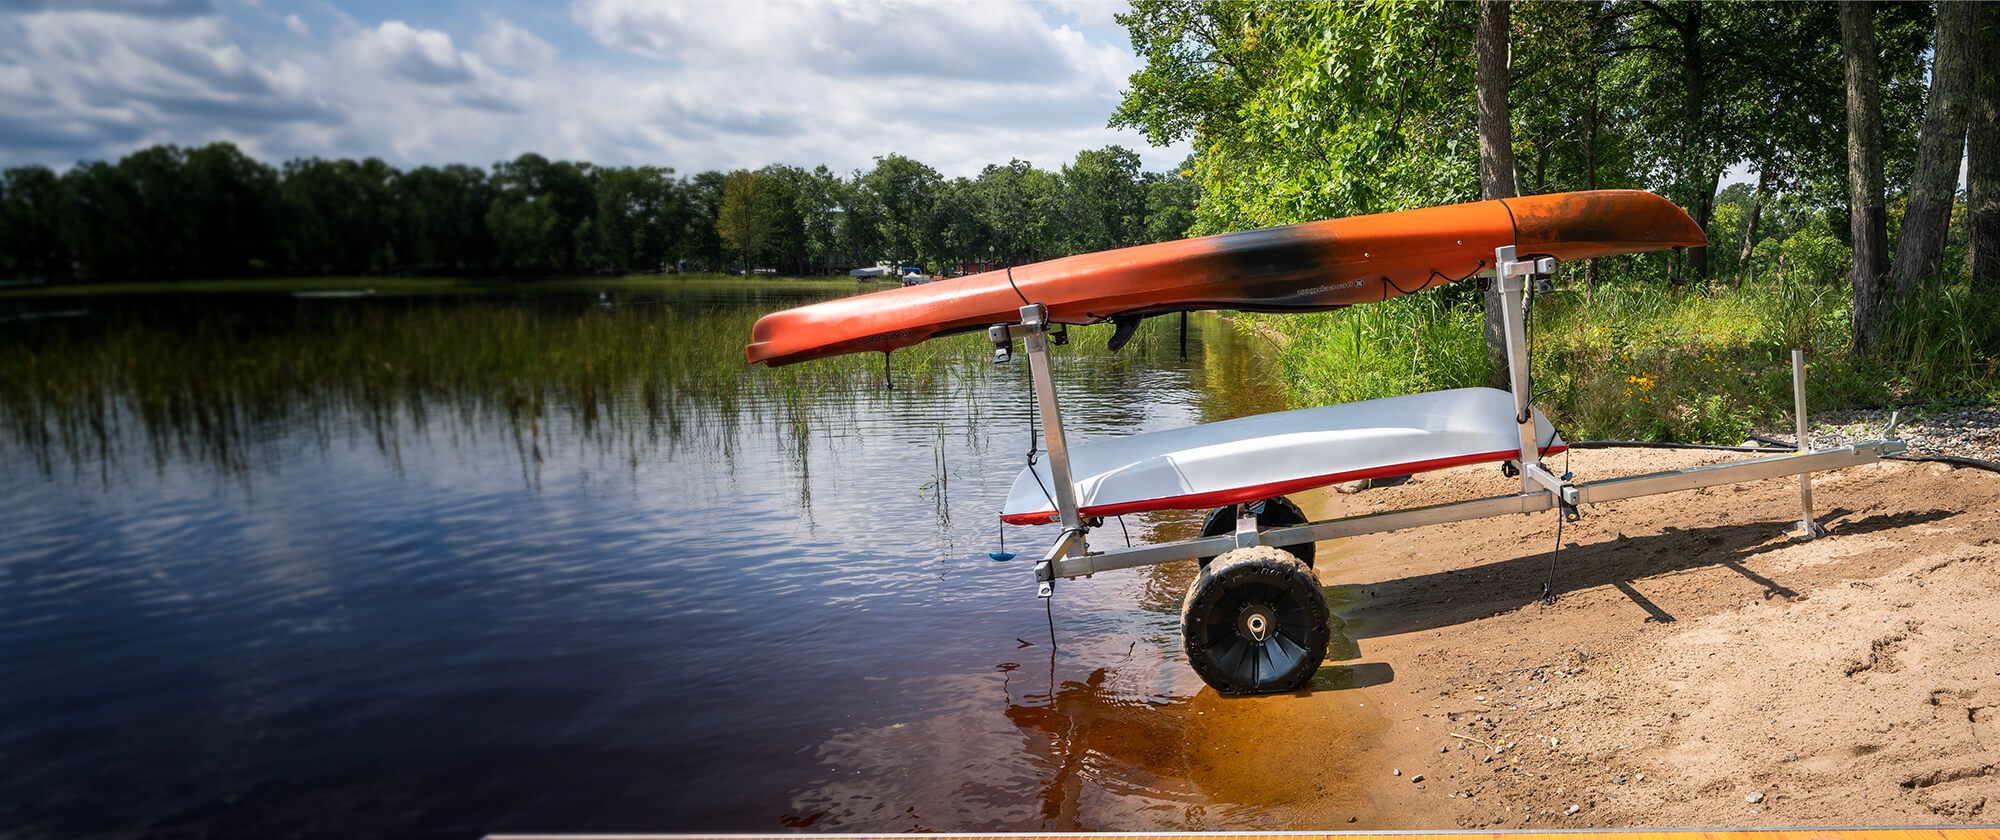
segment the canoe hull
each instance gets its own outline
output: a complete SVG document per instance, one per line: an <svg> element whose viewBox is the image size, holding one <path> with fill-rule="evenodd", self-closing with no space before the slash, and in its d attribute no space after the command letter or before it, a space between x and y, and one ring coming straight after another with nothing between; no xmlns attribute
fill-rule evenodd
<svg viewBox="0 0 2000 840"><path fill-rule="evenodd" d="M1705 245L1701 230L1680 208L1649 192L1610 190L1533 196L1339 219L1215 235L1074 256L1019 267L819 303L767 315L755 325L746 360L778 365L855 352L891 350L934 338L1016 320L1023 303L1045 304L1053 322L1078 325L1185 310L1228 309L1256 312L1321 311L1381 300L1464 279L1490 269L1495 248L1513 244L1522 256L1545 255L1567 260Z"/></svg>
<svg viewBox="0 0 2000 840"><path fill-rule="evenodd" d="M1080 512L1085 518L1170 509L1204 509L1255 501L1346 481L1407 475L1469 464L1518 458L1520 445L1512 395L1492 388L1467 388L1258 415L1238 419L1075 444L1068 449ZM1003 522L1021 526L1055 521L1055 507L1047 489L1054 484L1045 461L1019 474L1000 513ZM1533 418L1542 454L1554 454L1568 447L1538 411Z"/></svg>

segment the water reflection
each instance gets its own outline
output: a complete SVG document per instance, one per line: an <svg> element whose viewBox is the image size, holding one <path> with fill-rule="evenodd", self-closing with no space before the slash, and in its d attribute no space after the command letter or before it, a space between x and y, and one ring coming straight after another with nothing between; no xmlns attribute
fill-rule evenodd
<svg viewBox="0 0 2000 840"><path fill-rule="evenodd" d="M0 780L0 822L20 837L82 837L138 830L210 837L272 830L330 836L542 831L707 831L1279 826L1284 802L1211 755L1233 740L1261 737L1228 721L1306 713L1285 697L1225 705L1180 663L1177 610L1192 567L1162 566L1064 584L1052 606L1057 645L1025 562L993 563L994 517L1030 444L1025 364L995 367L977 335L897 352L889 391L873 355L767 370L740 363L749 323L791 296L633 298L602 308L591 291L428 298L103 302L82 317L17 321L0 338L0 501L10 536L0 562L0 764L21 769ZM1108 330L1082 329L1056 359L1070 432L1079 440L1271 410L1279 399L1251 345L1220 319L1197 317L1185 364L1173 319L1151 321L1120 355L1101 351ZM1199 515L1162 512L1125 518L1135 543L1191 535ZM1043 526L1010 533L1011 550L1038 552L1055 534Z"/></svg>

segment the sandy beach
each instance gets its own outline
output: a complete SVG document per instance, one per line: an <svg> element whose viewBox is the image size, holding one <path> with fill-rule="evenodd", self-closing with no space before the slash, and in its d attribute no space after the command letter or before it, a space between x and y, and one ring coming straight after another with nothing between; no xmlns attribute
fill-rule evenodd
<svg viewBox="0 0 2000 840"><path fill-rule="evenodd" d="M1796 481L1774 480L1592 506L1562 531L1551 606L1540 602L1556 539L1553 515L1504 517L1349 540L1318 566L1351 645L1335 641L1339 690L1258 702L1255 718L1208 731L1194 747L1233 755L1214 778L1288 778L1256 796L1288 813L1291 828L1399 829L1873 825L1995 822L2000 813L2000 474L1928 463L1885 462L1815 477L1815 503L1828 536L1806 543L1784 537L1799 515ZM1506 493L1515 483L1486 465L1422 475L1403 487L1301 498L1315 519ZM1580 481L1749 456L1711 452L1623 449L1575 452L1568 464ZM1339 762L1319 760L1312 744L1345 739Z"/></svg>

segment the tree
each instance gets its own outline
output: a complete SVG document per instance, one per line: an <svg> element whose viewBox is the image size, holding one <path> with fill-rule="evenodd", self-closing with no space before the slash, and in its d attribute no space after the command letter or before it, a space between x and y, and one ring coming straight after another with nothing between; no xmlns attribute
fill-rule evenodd
<svg viewBox="0 0 2000 840"><path fill-rule="evenodd" d="M1141 129L1157 146L1186 138L1198 151L1195 174L1204 198L1197 215L1197 230L1210 232L1469 200L1477 195L1476 134L1462 116L1473 93L1471 42L1473 6L1438 2L1357 4L1331 2L1268 4L1230 0L1138 0L1121 20L1144 64L1113 117L1113 124Z"/></svg>
<svg viewBox="0 0 2000 840"><path fill-rule="evenodd" d="M595 221L596 197L589 164L550 160L528 152L511 161L495 164L491 182L496 196L485 217L499 256L504 266L519 271L546 272L571 272L580 269L596 238Z"/></svg>
<svg viewBox="0 0 2000 840"><path fill-rule="evenodd" d="M1978 10L1974 3L1947 2L1938 4L1932 78L1925 112L1916 169L1890 269L1891 284L1898 299L1907 299L1922 281L1938 273L1944 253L1957 177L1966 141L1966 121L1973 64L1979 49L1973 38Z"/></svg>
<svg viewBox="0 0 2000 840"><path fill-rule="evenodd" d="M861 200L869 206L880 233L882 246L886 247L892 260L903 261L919 257L922 227L932 216L940 175L930 167L898 153L875 158L876 166L861 177Z"/></svg>
<svg viewBox="0 0 2000 840"><path fill-rule="evenodd" d="M834 185L839 214L835 223L836 236L842 252L851 265L868 265L879 259L883 241L879 219L879 209L868 198L862 183L863 174L858 170Z"/></svg>
<svg viewBox="0 0 2000 840"><path fill-rule="evenodd" d="M766 264L781 265L790 273L801 274L808 257L805 206L801 197L809 188L810 173L798 167L774 163L757 171L763 187L756 209L762 218L764 229L764 249L760 255Z"/></svg>
<svg viewBox="0 0 2000 840"><path fill-rule="evenodd" d="M840 235L843 187L841 179L823 164L803 175L798 185L797 203L802 217L805 248L814 271L826 272L837 257L842 270L852 265L846 257Z"/></svg>
<svg viewBox="0 0 2000 840"><path fill-rule="evenodd" d="M666 260L670 240L677 232L678 212L672 168L644 166L596 169L594 183L595 209L593 231L596 237L589 262L596 267L607 268L655 270Z"/></svg>
<svg viewBox="0 0 2000 840"><path fill-rule="evenodd" d="M58 224L62 199L61 180L50 170L40 165L6 169L0 184L0 276L51 279L68 277L71 270L69 253Z"/></svg>
<svg viewBox="0 0 2000 840"><path fill-rule="evenodd" d="M722 200L715 223L716 232L738 257L745 275L750 272L752 259L759 256L768 232L769 218L759 205L765 179L756 173L746 170L737 170L725 176L722 188Z"/></svg>
<svg viewBox="0 0 2000 840"><path fill-rule="evenodd" d="M1065 250L1071 253L1091 252L1134 244L1144 224L1145 197L1139 183L1140 159L1134 151L1113 144L1102 149L1080 151L1074 162L1062 168Z"/></svg>
<svg viewBox="0 0 2000 840"><path fill-rule="evenodd" d="M727 176L715 171L703 171L682 184L682 193L686 198L686 212L684 216L677 260L687 261L705 268L716 268L722 266L725 244L718 233L717 224L723 199L723 188Z"/></svg>
<svg viewBox="0 0 2000 840"><path fill-rule="evenodd" d="M1852 327L1854 348L1865 353L1874 346L1883 316L1888 269L1887 218L1883 164L1883 133L1873 5L1869 0L1854 0L1839 7L1846 94L1846 134L1850 228L1853 252L1849 276L1853 301Z"/></svg>
<svg viewBox="0 0 2000 840"><path fill-rule="evenodd" d="M271 269L275 217L280 206L277 174L271 168L247 156L230 143L222 142L187 151L181 161L187 204L177 211L188 219L188 270L191 275L204 277L237 276Z"/></svg>
<svg viewBox="0 0 2000 840"><path fill-rule="evenodd" d="M1146 200L1144 238L1145 242L1162 242L1186 237L1194 222L1194 211L1199 202L1200 194L1197 185L1187 177L1192 168L1192 159L1166 173L1148 173L1143 177Z"/></svg>
<svg viewBox="0 0 2000 840"><path fill-rule="evenodd" d="M1517 194L1515 164L1508 97L1509 82L1508 49L1510 40L1509 3L1504 0L1480 0L1475 50L1477 59L1476 80L1480 198L1488 200L1511 198ZM1507 384L1507 349L1501 285L1496 279L1484 292L1484 337L1489 369L1489 383L1497 387Z"/></svg>
<svg viewBox="0 0 2000 840"><path fill-rule="evenodd" d="M1979 62L1975 72L1968 128L1967 161L1967 187L1970 281L1977 293L1990 296L2000 293L2000 64L1989 53L1986 60ZM1990 45L2000 43L2000 4L1985 3L1978 6L1978 30L1974 43Z"/></svg>
<svg viewBox="0 0 2000 840"><path fill-rule="evenodd" d="M992 235L992 243L999 258L1010 264L1039 260L1056 254L1055 234L1060 216L1060 179L1052 173L1036 168L1028 161L1013 158L1007 165L986 165L973 183L981 219Z"/></svg>
<svg viewBox="0 0 2000 840"><path fill-rule="evenodd" d="M993 233L982 216L977 188L973 181L963 177L940 182L932 218L927 227L923 250L936 264L933 269L941 272L952 266L974 261L987 255L993 246Z"/></svg>

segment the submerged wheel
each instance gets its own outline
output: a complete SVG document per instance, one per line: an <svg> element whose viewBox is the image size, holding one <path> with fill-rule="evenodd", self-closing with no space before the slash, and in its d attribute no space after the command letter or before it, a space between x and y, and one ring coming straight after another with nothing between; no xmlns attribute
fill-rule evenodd
<svg viewBox="0 0 2000 840"><path fill-rule="evenodd" d="M1286 497L1275 497L1264 501L1264 508L1257 518L1258 528L1272 528L1304 524L1309 521L1301 509ZM1232 505L1214 509L1206 518L1200 532L1201 538L1232 533L1236 528L1237 506ZM1310 568L1314 564L1315 543L1306 542L1279 547L1295 556ZM1204 567L1215 558L1202 556L1199 561Z"/></svg>
<svg viewBox="0 0 2000 840"><path fill-rule="evenodd" d="M1317 579L1309 567L1284 550L1261 546L1231 550L1202 569L1187 593L1180 616L1183 642L1190 664L1205 683L1226 695L1259 694L1294 690L1307 683L1324 659L1330 636L1329 612Z"/></svg>

